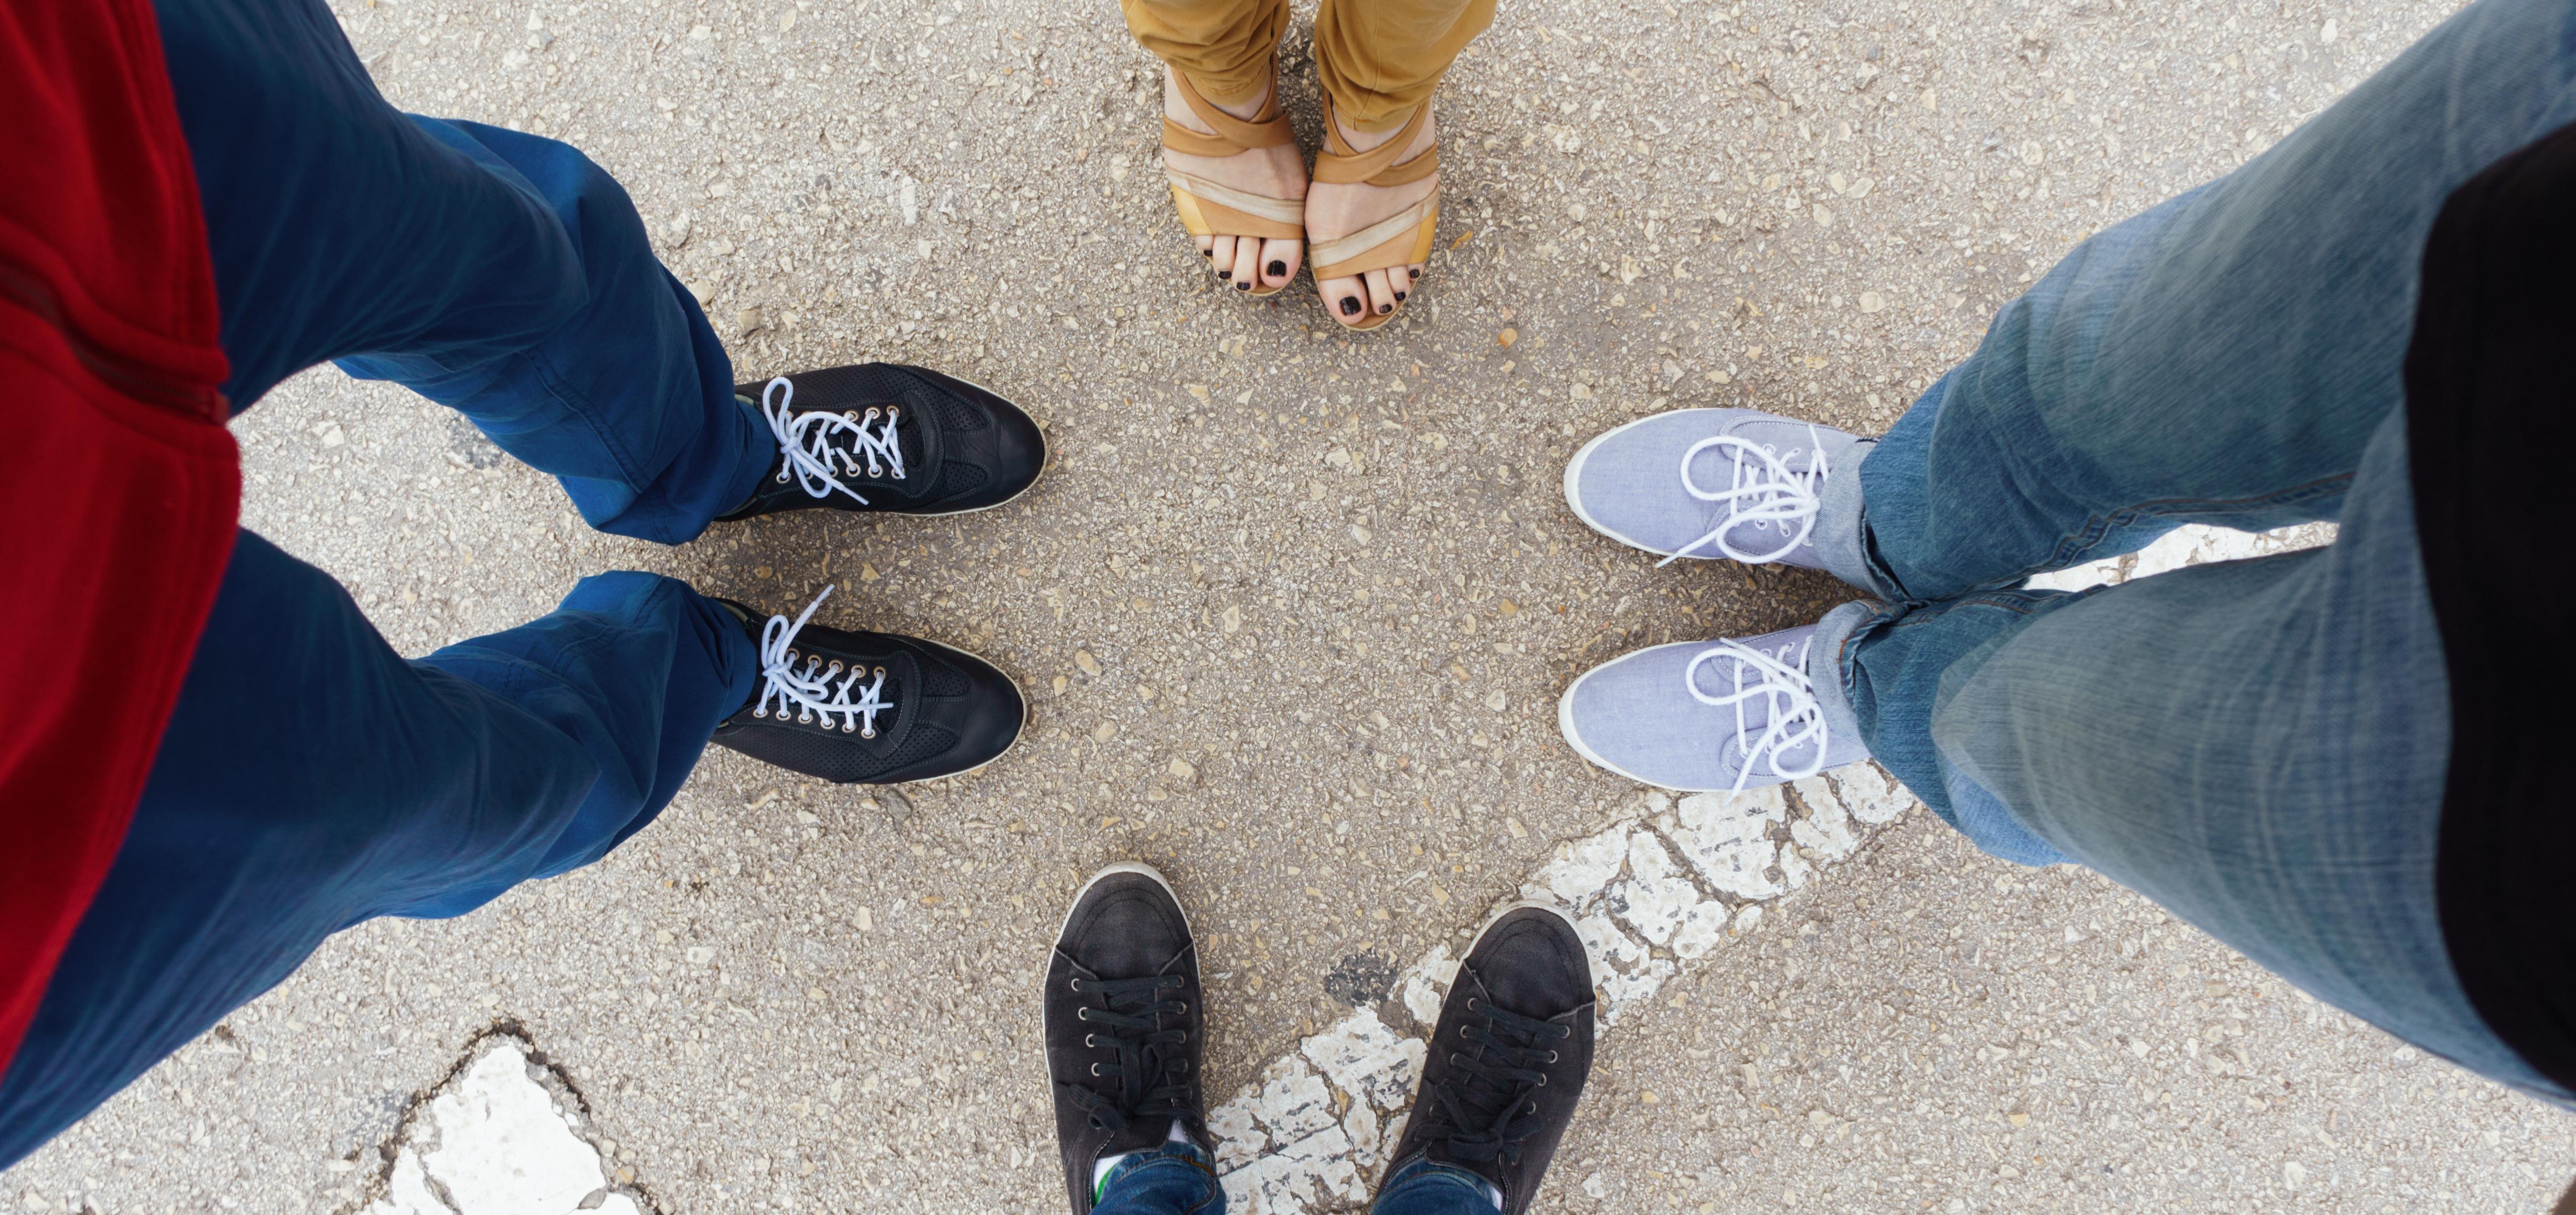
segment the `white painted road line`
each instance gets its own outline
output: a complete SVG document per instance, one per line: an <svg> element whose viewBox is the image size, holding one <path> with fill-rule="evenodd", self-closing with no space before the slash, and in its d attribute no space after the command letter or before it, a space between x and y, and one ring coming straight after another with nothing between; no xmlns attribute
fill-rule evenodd
<svg viewBox="0 0 2576 1215"><path fill-rule="evenodd" d="M1919 804L1874 764L1860 763L1781 787L1673 799L1658 792L1642 796L1633 816L1592 836L1560 845L1517 897L1554 902L1572 910L1594 956L1602 1036L1649 1001L1667 981L1729 940L1757 929L1769 904L1809 884L1823 869L1853 854L1875 830ZM1443 944L1419 959L1400 977L1391 1000L1357 1010L1284 1055L1209 1117L1231 1215L1295 1215L1365 1203L1403 1128L1430 1030L1458 961Z"/></svg>

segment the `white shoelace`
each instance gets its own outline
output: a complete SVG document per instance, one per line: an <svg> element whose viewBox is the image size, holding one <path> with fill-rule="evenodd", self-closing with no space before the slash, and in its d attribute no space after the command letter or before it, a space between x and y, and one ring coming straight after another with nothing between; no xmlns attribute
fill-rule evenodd
<svg viewBox="0 0 2576 1215"><path fill-rule="evenodd" d="M781 376L766 384L762 394L762 410L786 459L776 478L783 483L792 471L807 494L823 499L837 489L864 505L868 500L835 477L834 459L841 461L840 470L854 475L863 471L872 478L890 474L899 481L907 475L895 433L901 407L869 408L863 416L856 412L811 411L798 416L790 408L795 386ZM835 436L847 436L847 447L833 445Z"/></svg>
<svg viewBox="0 0 2576 1215"><path fill-rule="evenodd" d="M754 718L770 718L773 698L778 704L774 716L784 722L792 705L799 723L812 723L819 718L829 726L837 714L841 731L873 739L876 715L894 707L881 699L887 674L885 667L850 666L846 677L833 682L844 670L844 662L833 658L826 667L822 656L801 654L794 647L795 638L820 604L836 589L829 585L791 623L785 616L772 616L764 627L761 645L763 687L753 710ZM857 681L873 673L873 681L860 688Z"/></svg>
<svg viewBox="0 0 2576 1215"><path fill-rule="evenodd" d="M1684 671L1685 688L1700 702L1715 707L1734 706L1737 719L1736 740L1744 752L1744 764L1730 793L1741 793L1756 761L1768 763L1775 776L1792 781L1814 776L1822 770L1830 732L1803 666L1807 648L1800 646L1793 666L1785 653L1775 658L1733 640L1723 640L1694 656ZM1699 689L1695 676L1700 664L1722 659L1735 660L1734 692L1713 696ZM1765 721L1757 738L1745 707L1759 698L1766 706ZM1811 761L1794 769L1782 765L1781 754L1812 748Z"/></svg>
<svg viewBox="0 0 2576 1215"><path fill-rule="evenodd" d="M1716 529L1682 547L1658 564L1658 569L1711 542L1727 557L1750 565L1775 561L1794 551L1810 534L1821 501L1819 488L1829 470L1818 433L1810 426L1809 467L1803 471L1790 469L1773 449L1730 434L1702 440L1689 447L1679 465L1684 488L1696 499L1732 503L1725 519ZM1693 481L1690 468L1697 455L1712 446L1733 449L1734 484L1722 490L1704 490ZM1736 548L1726 536L1731 530L1749 523L1757 530L1767 530L1777 522L1787 538L1779 548L1764 554L1752 554Z"/></svg>

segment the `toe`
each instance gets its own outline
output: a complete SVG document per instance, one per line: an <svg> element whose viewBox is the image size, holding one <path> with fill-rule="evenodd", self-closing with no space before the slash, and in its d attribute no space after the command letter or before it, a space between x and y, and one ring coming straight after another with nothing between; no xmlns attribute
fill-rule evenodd
<svg viewBox="0 0 2576 1215"><path fill-rule="evenodd" d="M1247 237L1235 240L1235 259L1233 263L1230 281L1237 290L1248 292L1257 285L1260 273L1260 241Z"/></svg>
<svg viewBox="0 0 2576 1215"><path fill-rule="evenodd" d="M1414 264L1405 268L1405 279L1404 289L1407 295L1411 294L1414 285L1417 285L1427 270L1427 266L1423 264Z"/></svg>
<svg viewBox="0 0 2576 1215"><path fill-rule="evenodd" d="M1211 264L1220 280L1230 280L1233 275L1233 267L1236 255L1236 237L1220 235L1213 238L1211 250Z"/></svg>
<svg viewBox="0 0 2576 1215"><path fill-rule="evenodd" d="M1280 288L1292 281L1299 268L1302 255L1302 241L1277 239L1262 242L1261 284L1266 288Z"/></svg>
<svg viewBox="0 0 2576 1215"><path fill-rule="evenodd" d="M1202 257L1212 261L1214 238L1209 236L1198 236L1193 238L1196 246Z"/></svg>
<svg viewBox="0 0 2576 1215"><path fill-rule="evenodd" d="M1318 284L1319 297L1324 301L1328 313L1344 325L1359 323L1369 316L1365 286L1359 277L1329 279Z"/></svg>
<svg viewBox="0 0 2576 1215"><path fill-rule="evenodd" d="M1364 279L1369 297L1368 307L1373 314L1383 315L1391 313L1401 298L1397 295L1386 270L1373 270L1366 272Z"/></svg>

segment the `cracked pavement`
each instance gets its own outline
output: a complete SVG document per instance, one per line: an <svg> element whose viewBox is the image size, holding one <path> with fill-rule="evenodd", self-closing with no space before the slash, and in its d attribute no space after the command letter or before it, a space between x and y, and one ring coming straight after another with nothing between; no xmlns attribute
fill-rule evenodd
<svg viewBox="0 0 2576 1215"><path fill-rule="evenodd" d="M2200 4L1513 0L1444 87L1444 226L1421 300L1385 331L1346 341L1301 285L1263 305L1210 288L1154 170L1154 69L1106 4L337 1L352 41L397 105L566 137L614 171L731 343L741 376L877 357L940 366L1013 396L1048 424L1059 466L1011 510L933 521L790 517L724 526L675 551L588 533L549 485L426 402L325 369L300 376L242 419L247 524L342 578L397 647L412 653L539 615L587 571L652 568L777 611L838 583L823 619L943 638L990 655L1032 693L1033 726L1018 752L970 778L887 791L829 788L714 751L660 821L598 867L516 891L463 920L366 924L0 1180L0 1199L28 1212L353 1212L402 1198L397 1167L423 1118L506 1039L533 1053L608 1194L654 1212L1055 1210L1059 1195L1033 989L1065 898L1102 862L1146 858L1176 880L1207 951L1212 1102L1265 1091L1274 1065L1373 1083L1325 1048L1399 1034L1420 967L1577 845L1665 813L1562 746L1549 708L1574 674L1627 648L1806 623L1844 597L1820 574L1711 565L1665 571L1581 528L1557 497L1561 461L1598 430L1664 407L1743 403L1873 434L1974 344L1991 309L2091 231L2243 161L2394 54L2452 6L2384 0ZM2317 1005L2097 876L1989 861L1919 809L1863 832L1798 890L1759 898L1684 878L1735 931L1694 959L1649 941L1671 972L1625 1007L1539 1204L1565 1211L2540 1211L2576 1167L2576 1126ZM1317 118L1302 10L1283 63L1291 111L1311 140ZM1319 1182L1280 1203L1351 1206Z"/></svg>

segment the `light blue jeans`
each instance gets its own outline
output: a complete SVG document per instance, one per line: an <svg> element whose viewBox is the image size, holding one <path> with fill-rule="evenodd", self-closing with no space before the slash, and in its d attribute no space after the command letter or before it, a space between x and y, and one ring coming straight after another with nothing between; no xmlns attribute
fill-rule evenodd
<svg viewBox="0 0 2576 1215"><path fill-rule="evenodd" d="M1187 1144L1171 1143L1115 1167L1093 1215L1224 1215L1226 1198L1203 1152ZM1381 1186L1370 1215L1494 1215L1497 1210L1482 1179L1464 1170L1417 1158L1392 1172Z"/></svg>
<svg viewBox="0 0 2576 1215"><path fill-rule="evenodd" d="M2416 539L2401 382L2426 234L2450 191L2497 159L2576 118L2576 7L2561 0L2485 0L2454 16L2333 107L2246 166L2095 236L1996 316L1979 350L1926 393L1848 476L1829 482L1817 540L1830 569L1883 598L1828 615L1812 651L1842 676L1823 682L1829 724L1866 739L1874 755L1945 819L1993 855L2028 864L2077 861L2138 891L2314 995L2469 1069L2561 1102L2571 1099L2493 1035L2469 1003L2447 958L2435 898L2434 863L2450 739L2448 680ZM2200 567L2082 593L2015 590L2029 575L2133 551L2184 522L2257 530L2322 519L2341 524L2335 545L2294 555Z"/></svg>

